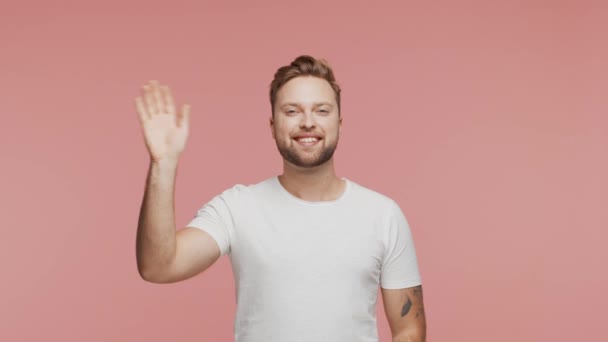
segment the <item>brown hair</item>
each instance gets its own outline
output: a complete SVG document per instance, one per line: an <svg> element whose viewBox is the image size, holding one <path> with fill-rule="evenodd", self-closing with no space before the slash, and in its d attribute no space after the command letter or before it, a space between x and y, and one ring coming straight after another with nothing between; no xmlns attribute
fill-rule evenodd
<svg viewBox="0 0 608 342"><path fill-rule="evenodd" d="M340 114L340 94L341 90L335 79L332 69L326 60L322 59L315 59L314 57L307 55L301 55L288 65L280 67L274 74L274 78L270 85L270 98L272 114L274 118L274 107L277 93L282 86L290 80L299 76L312 76L324 79L328 81L334 91L338 107L338 111Z"/></svg>

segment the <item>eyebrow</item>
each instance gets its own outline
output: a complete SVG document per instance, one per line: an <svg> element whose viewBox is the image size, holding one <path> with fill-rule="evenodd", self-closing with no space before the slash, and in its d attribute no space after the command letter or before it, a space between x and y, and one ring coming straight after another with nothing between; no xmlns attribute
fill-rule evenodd
<svg viewBox="0 0 608 342"><path fill-rule="evenodd" d="M326 105L332 107L334 106L331 103L327 102L315 102L314 104L313 102L313 107L317 107L319 106ZM289 106L294 106L300 108L302 107L301 104L295 103L286 103L280 106L282 108Z"/></svg>

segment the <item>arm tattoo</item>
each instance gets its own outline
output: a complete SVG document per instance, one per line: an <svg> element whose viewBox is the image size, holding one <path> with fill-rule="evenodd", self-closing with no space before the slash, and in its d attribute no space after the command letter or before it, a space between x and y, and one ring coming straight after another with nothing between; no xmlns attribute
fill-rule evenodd
<svg viewBox="0 0 608 342"><path fill-rule="evenodd" d="M409 311L412 305L412 303L409 297L408 296L407 301L402 308L401 315L401 317L405 316Z"/></svg>
<svg viewBox="0 0 608 342"><path fill-rule="evenodd" d="M415 317L418 318L420 314L424 314L423 298L422 287L421 285L420 285L413 288L413 294L419 304L418 308L419 308L417 312Z"/></svg>
<svg viewBox="0 0 608 342"><path fill-rule="evenodd" d="M407 302L403 305L401 313L401 317L402 317L408 314L413 304L410 296L412 296L416 302L418 307L418 311L416 313L415 318L418 318L422 314L424 314L422 288L420 284L419 286L413 287L409 292L407 296Z"/></svg>
<svg viewBox="0 0 608 342"><path fill-rule="evenodd" d="M422 299L422 287L421 285L417 285L419 286L412 287L412 291L414 295L417 299Z"/></svg>

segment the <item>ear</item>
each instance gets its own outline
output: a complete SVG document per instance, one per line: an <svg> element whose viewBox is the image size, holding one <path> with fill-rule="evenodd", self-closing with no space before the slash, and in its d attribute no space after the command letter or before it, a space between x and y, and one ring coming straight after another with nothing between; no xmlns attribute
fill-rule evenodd
<svg viewBox="0 0 608 342"><path fill-rule="evenodd" d="M275 141L276 139L274 129L274 121L272 117L272 115L269 120L269 124L271 132L272 137Z"/></svg>

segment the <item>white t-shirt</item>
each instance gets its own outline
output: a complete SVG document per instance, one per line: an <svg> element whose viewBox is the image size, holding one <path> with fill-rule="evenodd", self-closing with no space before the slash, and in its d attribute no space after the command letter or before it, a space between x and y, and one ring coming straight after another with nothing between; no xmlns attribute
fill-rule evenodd
<svg viewBox="0 0 608 342"><path fill-rule="evenodd" d="M341 197L333 201L310 202L298 198L288 192L275 176L258 183L246 186L239 183L216 196L198 210L195 217L187 226L203 229L215 239L223 255L229 255L235 280L237 304L234 331L236 342L300 342L321 341L344 342L378 342L376 315L378 286L388 289L406 288L421 284L414 244L408 223L398 204L388 197L344 178L347 186Z"/></svg>

